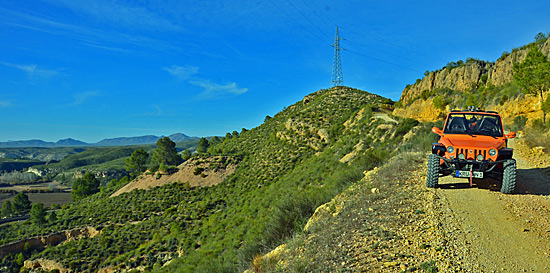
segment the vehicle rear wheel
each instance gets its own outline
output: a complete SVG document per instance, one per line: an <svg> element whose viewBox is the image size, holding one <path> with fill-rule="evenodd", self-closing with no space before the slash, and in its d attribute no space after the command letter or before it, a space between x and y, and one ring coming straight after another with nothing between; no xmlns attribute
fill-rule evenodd
<svg viewBox="0 0 550 273"><path fill-rule="evenodd" d="M435 188L438 186L439 174L440 164L439 166L440 161L438 157L434 154L430 154L429 156L428 163L428 168L427 175L426 186L430 188Z"/></svg>
<svg viewBox="0 0 550 273"><path fill-rule="evenodd" d="M507 159L503 164L503 170L501 192L505 194L510 194L514 192L515 191L516 177L516 161L513 159Z"/></svg>

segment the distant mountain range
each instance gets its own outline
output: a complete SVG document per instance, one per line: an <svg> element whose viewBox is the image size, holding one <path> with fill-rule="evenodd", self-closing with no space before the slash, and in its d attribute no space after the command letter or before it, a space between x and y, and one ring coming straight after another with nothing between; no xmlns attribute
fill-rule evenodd
<svg viewBox="0 0 550 273"><path fill-rule="evenodd" d="M32 140L14 141L0 142L0 148L11 148L34 147L70 147L93 146L123 146L140 145L155 144L161 136L148 135L144 136L111 138L102 140L96 143L88 143L70 138L60 140L56 142L48 142L41 140ZM197 138L195 137L191 137L181 133L176 133L168 136L173 142L181 142L187 140Z"/></svg>

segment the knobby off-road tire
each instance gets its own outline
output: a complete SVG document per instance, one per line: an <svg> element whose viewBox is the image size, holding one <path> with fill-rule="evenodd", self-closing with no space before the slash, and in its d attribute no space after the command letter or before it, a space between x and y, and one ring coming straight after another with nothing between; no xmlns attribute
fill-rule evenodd
<svg viewBox="0 0 550 273"><path fill-rule="evenodd" d="M502 180L501 193L507 194L511 194L515 191L516 179L516 163L515 159L508 159L510 160L506 160L503 164L503 173Z"/></svg>
<svg viewBox="0 0 550 273"><path fill-rule="evenodd" d="M430 188L436 188L438 185L440 164L440 160L435 154L431 154L429 155L428 164L426 186Z"/></svg>

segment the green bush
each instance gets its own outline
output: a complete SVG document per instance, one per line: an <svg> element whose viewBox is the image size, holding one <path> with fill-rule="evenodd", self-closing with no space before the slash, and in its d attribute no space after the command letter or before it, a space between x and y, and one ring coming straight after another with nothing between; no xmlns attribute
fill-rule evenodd
<svg viewBox="0 0 550 273"><path fill-rule="evenodd" d="M505 93L504 95L502 95L499 101L499 105L502 105L500 106L504 105L504 103L508 101L509 98L508 97Z"/></svg>
<svg viewBox="0 0 550 273"><path fill-rule="evenodd" d="M194 170L193 174L195 175L199 175L203 173L202 172L204 171L204 168L200 167L196 167Z"/></svg>
<svg viewBox="0 0 550 273"><path fill-rule="evenodd" d="M409 132L412 128L419 124L420 123L416 120L411 118L406 118L400 122L395 132L396 135L402 136Z"/></svg>
<svg viewBox="0 0 550 273"><path fill-rule="evenodd" d="M399 147L399 151L404 152L425 152L430 150L432 143L437 142L439 136L430 131L434 127L442 128L443 124L442 120L435 123L422 123L420 127L413 136L409 139L403 145Z"/></svg>
<svg viewBox="0 0 550 273"><path fill-rule="evenodd" d="M512 128L511 126L510 130L515 132L519 131L524 130L527 120L528 120L527 117L523 116L524 115L519 115L514 118Z"/></svg>
<svg viewBox="0 0 550 273"><path fill-rule="evenodd" d="M433 100L433 104L435 108L441 110L445 110L445 108L448 104L448 102L441 96L436 96Z"/></svg>
<svg viewBox="0 0 550 273"><path fill-rule="evenodd" d="M438 269L435 261L428 261L430 262L425 262L420 265L420 268L425 272L431 273L435 273L438 272Z"/></svg>

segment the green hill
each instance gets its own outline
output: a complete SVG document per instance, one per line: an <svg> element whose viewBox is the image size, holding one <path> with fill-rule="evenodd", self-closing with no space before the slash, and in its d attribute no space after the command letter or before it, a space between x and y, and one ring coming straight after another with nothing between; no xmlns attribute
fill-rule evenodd
<svg viewBox="0 0 550 273"><path fill-rule="evenodd" d="M42 259L52 260L67 268L80 272L109 268L116 270L142 269L163 272L233 272L245 269L255 255L266 252L290 237L296 229L300 229L318 206L330 200L337 194L363 177L363 172L384 162L401 147L403 137L417 122L405 120L398 125L392 121L385 121L374 116L391 107L391 100L356 89L340 87L313 93L272 117L267 117L263 125L211 143L208 153L197 156L231 156L239 161L236 171L223 182L213 187L191 188L184 183L176 183L147 190L135 190L113 198L107 197L119 187L112 186L82 201L68 205L57 213L57 220L41 228L25 223L17 223L0 230L1 243L84 226L91 226L101 231L99 235L48 247L43 251L27 252L25 258L33 260ZM18 272L15 254L9 254L2 264Z"/></svg>

